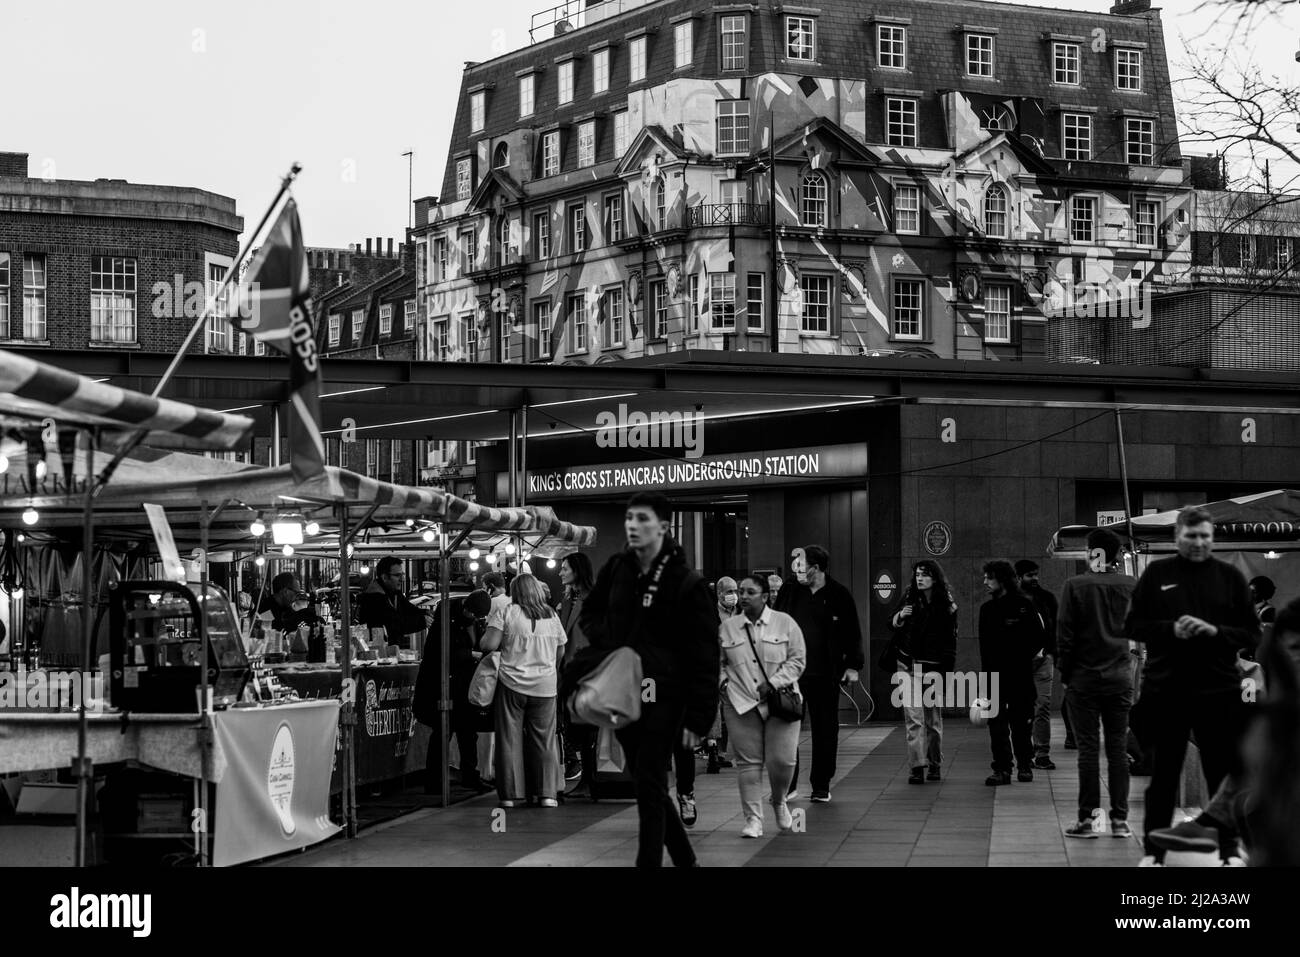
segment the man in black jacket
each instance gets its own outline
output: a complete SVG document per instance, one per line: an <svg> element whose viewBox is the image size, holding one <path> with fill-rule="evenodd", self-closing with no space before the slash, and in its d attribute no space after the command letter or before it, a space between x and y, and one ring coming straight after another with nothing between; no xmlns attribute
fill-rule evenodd
<svg viewBox="0 0 1300 957"><path fill-rule="evenodd" d="M861 631L855 602L849 589L828 575L829 554L822 546L810 545L805 548L806 580L803 584L793 577L781 586L774 608L792 616L801 629L807 645L807 665L799 680L812 736L811 801L827 804L831 799L830 783L835 773L838 743L838 718L839 684L850 686L857 683L864 661ZM797 763L790 787L791 798L796 793L799 770Z"/></svg>
<svg viewBox="0 0 1300 957"><path fill-rule="evenodd" d="M1238 569L1212 558L1214 528L1211 513L1199 507L1186 507L1178 515L1175 532L1178 556L1150 563L1136 586L1126 625L1127 638L1146 644L1147 660L1142 691L1142 712L1151 725L1149 734L1154 752L1152 776L1147 792L1144 820L1146 857L1141 866L1162 866L1165 851L1152 840L1152 832L1167 829L1172 819L1189 734L1195 735L1209 792L1215 793L1225 776L1240 772L1240 743L1249 717L1236 664L1238 651L1254 651L1261 633L1247 581ZM1236 834L1226 822L1208 819L1196 822L1197 829L1216 829L1221 857L1226 860L1236 855Z"/></svg>
<svg viewBox="0 0 1300 957"><path fill-rule="evenodd" d="M719 625L714 600L703 577L689 568L683 550L667 534L673 513L666 497L655 493L641 492L629 499L625 519L627 549L606 561L582 607L580 623L596 655L627 645L641 657L644 681L641 719L617 732L635 788L639 817L639 847L636 864L641 867L661 867L665 846L675 866L695 866L696 857L668 791L668 769L676 741L693 750L710 730L717 710L720 669ZM594 656L585 652L574 658L572 672L590 666ZM566 673L564 699L574 676Z"/></svg>
<svg viewBox="0 0 1300 957"><path fill-rule="evenodd" d="M1113 531L1101 527L1088 534L1089 572L1066 580L1062 591L1058 622L1058 661L1063 681L1067 684L1066 707L1071 714L1078 745L1079 800L1077 822L1064 831L1069 838L1097 838L1093 817L1100 804L1100 721L1108 766L1108 782L1112 836L1123 838L1132 834L1127 822L1130 776L1127 749L1128 716L1132 704L1134 659L1125 632L1125 618L1136 580L1116 569L1121 542Z"/></svg>
<svg viewBox="0 0 1300 957"><path fill-rule="evenodd" d="M992 764L993 774L986 779L987 786L1010 784L1013 752L1020 782L1032 782L1033 749L1031 731L1036 695L1033 674L1033 660L1041 652L1045 639L1044 628L1033 602L1018 589L1014 569L1008 561L992 561L983 565L985 586L992 598L981 606L979 617L979 641L983 671L998 679L996 709L988 722L993 757Z"/></svg>
<svg viewBox="0 0 1300 957"><path fill-rule="evenodd" d="M415 633L423 634L432 623L432 615L422 612L412 604L405 594L406 580L401 559L390 556L379 560L375 567L374 579L362 594L359 601L358 620L369 628L385 627L388 645L404 646L406 636Z"/></svg>
<svg viewBox="0 0 1300 957"><path fill-rule="evenodd" d="M1057 599L1051 592L1043 588L1039 581L1039 565L1032 560L1023 559L1016 562L1014 567L1021 590L1032 601L1042 620L1045 630L1044 647L1033 663L1036 692L1035 712L1032 727L1032 739L1035 757L1033 767L1052 771L1056 767L1050 756L1051 710L1055 672L1057 624ZM1068 728L1069 719L1066 715L1065 720Z"/></svg>

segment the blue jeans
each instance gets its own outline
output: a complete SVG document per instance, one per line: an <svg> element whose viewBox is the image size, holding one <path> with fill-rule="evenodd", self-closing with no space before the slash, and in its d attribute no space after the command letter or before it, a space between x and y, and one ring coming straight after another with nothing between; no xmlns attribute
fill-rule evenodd
<svg viewBox="0 0 1300 957"><path fill-rule="evenodd" d="M1054 674L1054 660L1052 655L1045 655L1035 666L1034 679L1036 695L1032 734L1035 758L1050 758L1051 718L1051 708Z"/></svg>
<svg viewBox="0 0 1300 957"><path fill-rule="evenodd" d="M1079 800L1078 805L1078 820L1088 819L1100 804L1100 753L1103 734L1108 770L1108 786L1110 797L1110 815L1113 820L1127 820L1130 777L1127 749L1128 717L1132 702L1131 685L1094 690L1072 686L1067 689L1066 706L1069 710L1078 751ZM1099 735L1099 721L1102 731Z"/></svg>
<svg viewBox="0 0 1300 957"><path fill-rule="evenodd" d="M941 706L925 706L922 700L910 700L903 708L910 769L925 767L936 769L942 766L942 737L943 723ZM915 683L907 667L900 663L897 668L898 672L908 676L907 681Z"/></svg>

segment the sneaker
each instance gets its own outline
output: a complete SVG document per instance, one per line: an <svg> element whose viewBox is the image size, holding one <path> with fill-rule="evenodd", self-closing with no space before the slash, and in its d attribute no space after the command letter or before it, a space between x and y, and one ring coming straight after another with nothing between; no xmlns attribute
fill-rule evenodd
<svg viewBox="0 0 1300 957"><path fill-rule="evenodd" d="M1235 855L1222 859L1221 866L1226 867L1243 867L1248 866L1242 857Z"/></svg>
<svg viewBox="0 0 1300 957"><path fill-rule="evenodd" d="M1133 832L1131 827L1125 819L1116 819L1112 817L1111 822L1111 836L1114 838L1128 838L1133 836Z"/></svg>
<svg viewBox="0 0 1300 957"><path fill-rule="evenodd" d="M1064 743L1064 750L1077 750L1077 745L1075 739L1071 737L1066 739Z"/></svg>
<svg viewBox="0 0 1300 957"><path fill-rule="evenodd" d="M941 780L941 770L939 766L931 766L928 771L926 777L926 781L937 782Z"/></svg>
<svg viewBox="0 0 1300 957"><path fill-rule="evenodd" d="M782 803L780 804L774 804L774 808L779 829L784 831L792 829L793 823L793 818L787 804Z"/></svg>
<svg viewBox="0 0 1300 957"><path fill-rule="evenodd" d="M908 783L914 785L920 785L924 783L925 779L925 769L921 767L912 768L909 776Z"/></svg>
<svg viewBox="0 0 1300 957"><path fill-rule="evenodd" d="M502 808L514 808L518 806L519 802L514 800L500 800L498 806Z"/></svg>
<svg viewBox="0 0 1300 957"><path fill-rule="evenodd" d="M734 763L724 755L720 753L718 757L718 765L720 768L727 769L734 767Z"/></svg>
<svg viewBox="0 0 1300 957"><path fill-rule="evenodd" d="M543 808L558 808L558 798L544 798L546 797L540 799L540 806Z"/></svg>
<svg viewBox="0 0 1300 957"><path fill-rule="evenodd" d="M1218 830L1200 825L1190 819L1175 826L1152 831L1149 835L1151 843L1164 850L1210 852L1216 851L1219 847Z"/></svg>
<svg viewBox="0 0 1300 957"><path fill-rule="evenodd" d="M811 800L815 803L831 803L831 795L829 791L820 791L814 790L811 796Z"/></svg>
<svg viewBox="0 0 1300 957"><path fill-rule="evenodd" d="M1088 839L1094 839L1100 836L1096 829L1094 828L1092 818L1078 821L1073 825L1065 829L1064 833L1066 837Z"/></svg>
<svg viewBox="0 0 1300 957"><path fill-rule="evenodd" d="M565 781L572 781L580 779L583 773L583 766L581 760L577 759L573 759L568 762L565 771Z"/></svg>
<svg viewBox="0 0 1300 957"><path fill-rule="evenodd" d="M761 838L763 835L763 825L761 819L754 817L748 818L741 832L742 838Z"/></svg>
<svg viewBox="0 0 1300 957"><path fill-rule="evenodd" d="M792 789L787 793L786 797L787 803L796 800L800 797L800 792L796 789Z"/></svg>
<svg viewBox="0 0 1300 957"><path fill-rule="evenodd" d="M1027 783L1032 782L1034 778L1032 769L1026 768L1022 768L1018 771L1017 780L1022 783Z"/></svg>
<svg viewBox="0 0 1300 957"><path fill-rule="evenodd" d="M1035 769L1050 770L1055 770L1058 768L1050 758L1051 757L1043 756L1035 759L1033 765Z"/></svg>
<svg viewBox="0 0 1300 957"><path fill-rule="evenodd" d="M686 827L693 827L697 820L697 810L695 800L693 794L682 795L678 794L678 802L681 820Z"/></svg>
<svg viewBox="0 0 1300 957"><path fill-rule="evenodd" d="M988 777L984 783L988 786L996 786L1011 784L1011 777L1010 772L1000 771L996 771Z"/></svg>
<svg viewBox="0 0 1300 957"><path fill-rule="evenodd" d="M1141 868L1154 867L1165 867L1163 860L1159 859L1152 855L1146 855L1141 860L1137 866Z"/></svg>
<svg viewBox="0 0 1300 957"><path fill-rule="evenodd" d="M716 774L720 773L721 765L718 755L714 753L710 753L705 771L706 774Z"/></svg>

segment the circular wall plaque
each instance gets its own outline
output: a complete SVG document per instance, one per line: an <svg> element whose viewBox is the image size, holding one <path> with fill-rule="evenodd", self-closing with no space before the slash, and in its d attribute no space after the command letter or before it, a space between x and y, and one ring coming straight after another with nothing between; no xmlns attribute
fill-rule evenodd
<svg viewBox="0 0 1300 957"><path fill-rule="evenodd" d="M928 524L923 531L923 543L926 550L930 555L942 556L950 550L952 542L952 533L948 526L942 521L935 521Z"/></svg>

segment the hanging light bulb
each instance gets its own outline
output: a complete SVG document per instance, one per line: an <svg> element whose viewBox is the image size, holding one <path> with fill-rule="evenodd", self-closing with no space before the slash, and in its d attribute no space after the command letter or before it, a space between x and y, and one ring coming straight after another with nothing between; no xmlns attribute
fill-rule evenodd
<svg viewBox="0 0 1300 957"><path fill-rule="evenodd" d="M504 550L507 555L514 555L516 551L516 546L512 543L507 543Z"/></svg>
<svg viewBox="0 0 1300 957"><path fill-rule="evenodd" d="M10 463L8 457L0 453L0 475L7 471Z"/></svg>
<svg viewBox="0 0 1300 957"><path fill-rule="evenodd" d="M471 572L475 572L479 570L479 563L476 561L472 561L469 565L469 569Z"/></svg>
<svg viewBox="0 0 1300 957"><path fill-rule="evenodd" d="M556 568L556 561L553 559L549 559L546 564L547 568L552 570Z"/></svg>
<svg viewBox="0 0 1300 957"><path fill-rule="evenodd" d="M259 515L259 517L251 523L249 530L254 537L260 537L266 533L266 527Z"/></svg>
<svg viewBox="0 0 1300 957"><path fill-rule="evenodd" d="M413 518L406 518L405 523L406 527L410 528L414 527L415 522Z"/></svg>
<svg viewBox="0 0 1300 957"><path fill-rule="evenodd" d="M259 554L254 560L254 565L260 568L265 566L265 557Z"/></svg>
<svg viewBox="0 0 1300 957"><path fill-rule="evenodd" d="M17 540L20 544L25 542L26 538L24 534L20 533L17 536Z"/></svg>
<svg viewBox="0 0 1300 957"><path fill-rule="evenodd" d="M435 541L436 535L432 529L426 529L423 534L423 540L427 543L432 543Z"/></svg>
<svg viewBox="0 0 1300 957"><path fill-rule="evenodd" d="M48 467L45 461L41 460L36 463L35 470L36 478L43 481L48 473Z"/></svg>
<svg viewBox="0 0 1300 957"><path fill-rule="evenodd" d="M479 549L476 547L470 549L469 556L471 560L476 560L480 557L481 553Z"/></svg>
<svg viewBox="0 0 1300 957"><path fill-rule="evenodd" d="M368 574L370 570L370 567L368 563L363 563L360 567L361 574Z"/></svg>
<svg viewBox="0 0 1300 957"><path fill-rule="evenodd" d="M305 531L307 535L312 536L318 535L320 531L320 524L314 520L307 523L305 527Z"/></svg>
<svg viewBox="0 0 1300 957"><path fill-rule="evenodd" d="M35 525L39 520L39 512L33 507L29 506L22 514L22 521L29 526Z"/></svg>
<svg viewBox="0 0 1300 957"><path fill-rule="evenodd" d="M293 545L285 544L282 549L282 554L286 557L290 557L294 554L294 550Z"/></svg>

